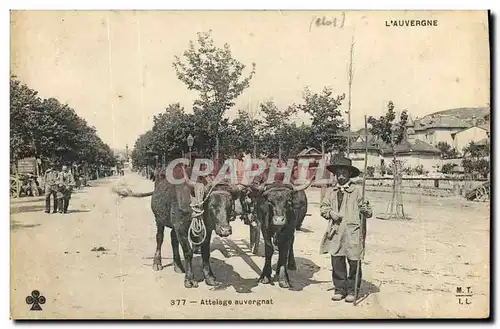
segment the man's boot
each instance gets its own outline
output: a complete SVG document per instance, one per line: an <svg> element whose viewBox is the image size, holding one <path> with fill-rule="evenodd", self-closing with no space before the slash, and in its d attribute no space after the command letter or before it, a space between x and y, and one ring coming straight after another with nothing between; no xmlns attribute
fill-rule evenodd
<svg viewBox="0 0 500 329"><path fill-rule="evenodd" d="M54 199L54 208L52 212L53 214L56 213L57 213L58 208L58 204L57 199L54 195L53 201Z"/></svg>
<svg viewBox="0 0 500 329"><path fill-rule="evenodd" d="M69 199L64 199L64 207L63 212L66 213L67 213L68 208L69 204Z"/></svg>
<svg viewBox="0 0 500 329"><path fill-rule="evenodd" d="M48 199L47 197L45 200L45 213L50 213L50 195Z"/></svg>
<svg viewBox="0 0 500 329"><path fill-rule="evenodd" d="M59 213L63 213L64 206L63 201L63 199L61 198L57 200L57 205L58 211Z"/></svg>

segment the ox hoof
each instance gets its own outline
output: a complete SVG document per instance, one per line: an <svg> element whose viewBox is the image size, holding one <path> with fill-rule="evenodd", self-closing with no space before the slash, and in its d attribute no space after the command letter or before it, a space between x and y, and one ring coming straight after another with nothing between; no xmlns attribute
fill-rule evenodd
<svg viewBox="0 0 500 329"><path fill-rule="evenodd" d="M211 286L217 286L221 284L221 283L216 280L215 277L211 276L209 276L205 278L205 281L206 285Z"/></svg>
<svg viewBox="0 0 500 329"><path fill-rule="evenodd" d="M160 263L154 262L153 266L153 270L155 271L159 271L163 269L163 267L161 263L160 261Z"/></svg>
<svg viewBox="0 0 500 329"><path fill-rule="evenodd" d="M198 282L196 280L192 279L191 280L187 279L184 282L185 288L197 288L198 286Z"/></svg>
<svg viewBox="0 0 500 329"><path fill-rule="evenodd" d="M287 280L280 280L279 282L279 286L282 288L291 288L291 285L289 281Z"/></svg>
<svg viewBox="0 0 500 329"><path fill-rule="evenodd" d="M180 273L185 273L185 271L183 267L176 264L174 264L174 272L177 273L182 274Z"/></svg>
<svg viewBox="0 0 500 329"><path fill-rule="evenodd" d="M265 284L271 284L272 282L272 281L271 277L267 276L264 276L260 278L259 281L260 283Z"/></svg>

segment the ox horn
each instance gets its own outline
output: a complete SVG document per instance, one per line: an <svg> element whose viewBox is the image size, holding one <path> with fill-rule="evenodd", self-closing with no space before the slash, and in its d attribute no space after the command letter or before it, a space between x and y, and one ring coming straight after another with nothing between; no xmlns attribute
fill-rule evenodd
<svg viewBox="0 0 500 329"><path fill-rule="evenodd" d="M194 188L195 187L195 183L190 181L190 180L188 176L186 171L185 166L180 167L182 168L183 175L185 183L191 188Z"/></svg>
<svg viewBox="0 0 500 329"><path fill-rule="evenodd" d="M307 184L299 186L293 186L293 190L296 192L305 190L306 189L311 186L312 183L315 177L315 173L308 182Z"/></svg>

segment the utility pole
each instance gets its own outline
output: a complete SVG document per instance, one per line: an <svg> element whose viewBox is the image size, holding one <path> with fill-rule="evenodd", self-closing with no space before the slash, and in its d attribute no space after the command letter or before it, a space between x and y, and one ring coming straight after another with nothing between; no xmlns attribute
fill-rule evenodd
<svg viewBox="0 0 500 329"><path fill-rule="evenodd" d="M348 127L348 131L350 134L351 130L351 96L352 92L353 72L353 63L354 41L354 35L353 33L350 51L350 57L348 73ZM347 140L347 157L349 157L350 151L350 137L348 137Z"/></svg>

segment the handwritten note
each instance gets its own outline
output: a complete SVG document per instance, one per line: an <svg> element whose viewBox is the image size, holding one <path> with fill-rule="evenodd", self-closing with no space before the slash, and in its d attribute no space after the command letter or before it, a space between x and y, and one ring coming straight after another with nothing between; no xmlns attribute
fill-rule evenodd
<svg viewBox="0 0 500 329"><path fill-rule="evenodd" d="M344 27L345 23L345 19L346 17L345 12L341 12L336 16L318 16L314 15L310 21L309 30L311 33L312 28L337 28L341 29Z"/></svg>

